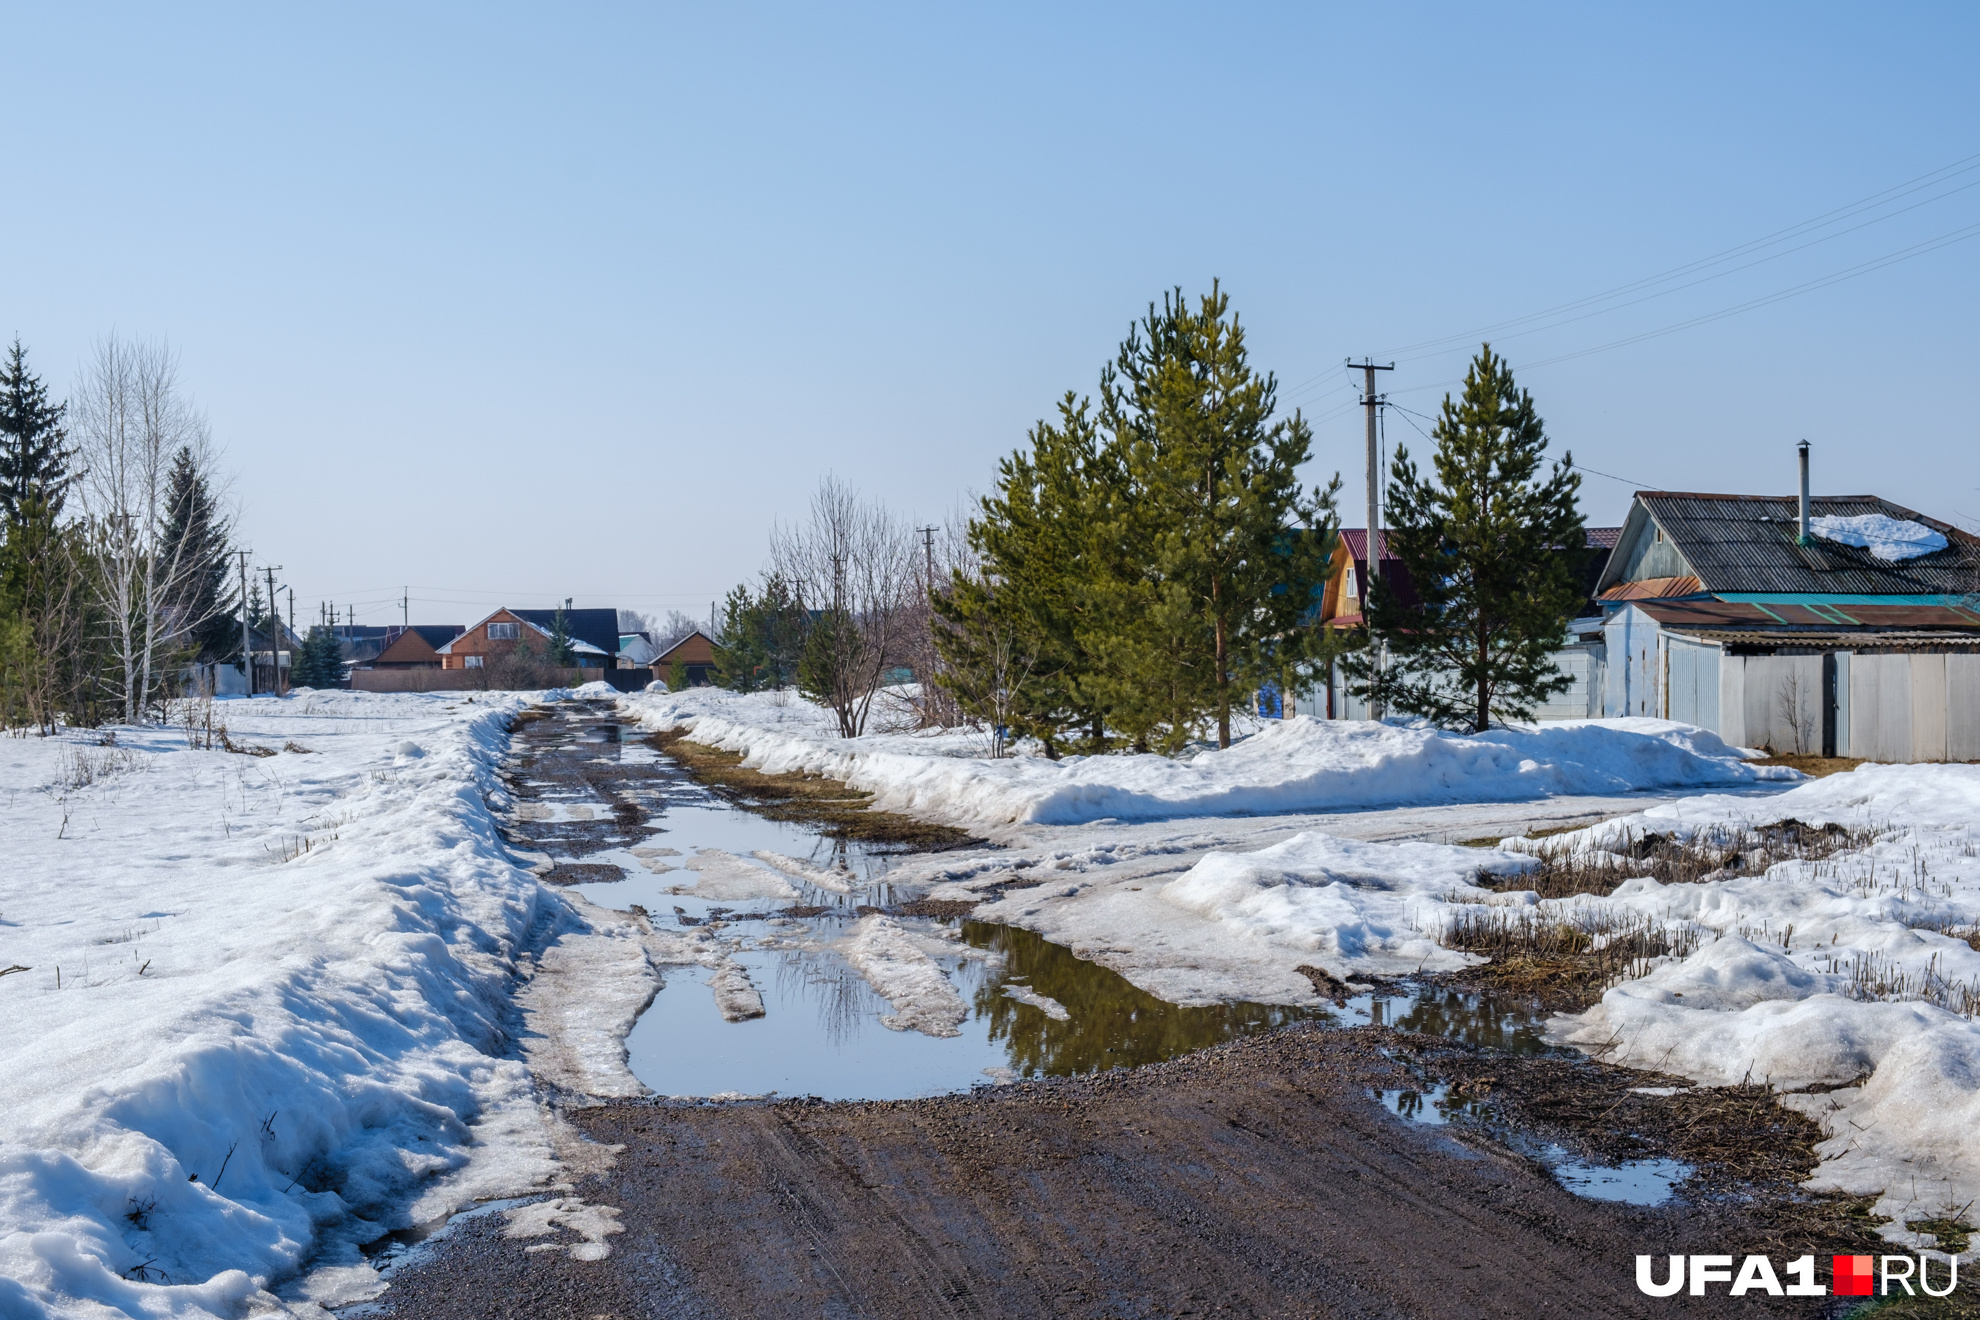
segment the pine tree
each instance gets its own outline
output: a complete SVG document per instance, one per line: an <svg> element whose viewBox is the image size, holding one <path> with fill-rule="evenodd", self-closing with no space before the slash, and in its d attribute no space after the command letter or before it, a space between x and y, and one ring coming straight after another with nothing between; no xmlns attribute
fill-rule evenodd
<svg viewBox="0 0 1980 1320"><path fill-rule="evenodd" d="M1095 612L1107 625L1095 633L1116 672L1110 705L1116 713L1132 706L1171 750L1199 720L1214 720L1219 747L1229 747L1231 713L1248 705L1261 684L1310 674L1322 655L1309 622L1334 547L1334 486L1305 491L1296 470L1310 456L1310 429L1298 413L1275 420L1276 380L1251 368L1241 326L1216 284L1192 312L1178 288L1133 329L1101 383L1101 416L1125 475L1105 518L1115 555L1096 564L1104 573Z"/></svg>
<svg viewBox="0 0 1980 1320"><path fill-rule="evenodd" d="M1016 737L1035 738L1054 760L1069 743L1091 752L1105 749L1102 711L1081 684L1095 663L1081 643L1081 582L1090 567L1093 485L1099 456L1098 433L1088 403L1069 391L1060 402L1058 425L1040 421L1029 434L1030 446L1000 461L997 492L984 498L966 533L981 562L979 573L958 573L934 601L937 647L948 675L947 686L965 710Z"/></svg>
<svg viewBox="0 0 1980 1320"><path fill-rule="evenodd" d="M230 528L218 511L204 475L190 447L182 446L175 454L169 477L165 533L161 542L161 555L179 589L169 607L180 643L186 647L193 661L208 662L230 659L239 653L239 620L231 614L235 604L229 584L228 541Z"/></svg>
<svg viewBox="0 0 1980 1320"><path fill-rule="evenodd" d="M1419 601L1405 601L1385 579L1372 581L1368 613L1370 636L1380 647L1351 656L1344 664L1354 692L1449 727L1484 731L1497 721L1531 719L1535 705L1572 686L1552 658L1583 595L1576 571L1584 553L1585 536L1570 453L1540 474L1547 438L1530 394L1516 386L1511 371L1487 344L1468 370L1461 402L1446 396L1433 436L1435 480L1424 479L1402 446L1391 464L1386 542L1414 584Z"/></svg>
<svg viewBox="0 0 1980 1320"><path fill-rule="evenodd" d="M736 691L773 690L793 685L806 640L808 617L784 579L774 573L767 576L759 592L752 593L746 583L733 589L725 601L720 642L715 648L715 677L718 685Z"/></svg>
<svg viewBox="0 0 1980 1320"><path fill-rule="evenodd" d="M68 489L74 478L68 467L75 450L67 446L63 422L68 405L50 403L44 383L26 369L24 347L16 338L0 371L0 521L11 524L19 520L22 501L36 491L46 503L45 515L58 521Z"/></svg>

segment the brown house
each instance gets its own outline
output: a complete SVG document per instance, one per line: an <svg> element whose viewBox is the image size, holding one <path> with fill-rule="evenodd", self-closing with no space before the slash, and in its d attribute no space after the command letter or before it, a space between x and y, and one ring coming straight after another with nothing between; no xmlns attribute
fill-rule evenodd
<svg viewBox="0 0 1980 1320"><path fill-rule="evenodd" d="M437 648L445 645L466 630L460 625L414 625L399 632L370 663L374 669L444 669L444 657Z"/></svg>
<svg viewBox="0 0 1980 1320"><path fill-rule="evenodd" d="M489 657L504 655L513 651L527 638L537 649L546 649L552 637L551 629L527 619L516 611L500 609L437 648L444 670L484 668ZM611 664L610 653L573 635L568 642L580 668L604 668Z"/></svg>
<svg viewBox="0 0 1980 1320"><path fill-rule="evenodd" d="M705 686L714 683L716 658L714 642L697 629L680 640L650 663L656 681L670 684L676 665L685 670L684 678L686 686Z"/></svg>

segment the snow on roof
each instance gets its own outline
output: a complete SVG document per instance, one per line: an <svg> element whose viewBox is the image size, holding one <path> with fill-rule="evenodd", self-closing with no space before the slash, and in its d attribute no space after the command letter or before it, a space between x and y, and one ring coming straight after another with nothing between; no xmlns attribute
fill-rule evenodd
<svg viewBox="0 0 1980 1320"><path fill-rule="evenodd" d="M1897 562L1945 549L1950 543L1945 535L1918 522L1894 518L1882 513L1853 516L1818 516L1810 518L1810 531L1825 539L1865 549L1875 558L1890 562Z"/></svg>

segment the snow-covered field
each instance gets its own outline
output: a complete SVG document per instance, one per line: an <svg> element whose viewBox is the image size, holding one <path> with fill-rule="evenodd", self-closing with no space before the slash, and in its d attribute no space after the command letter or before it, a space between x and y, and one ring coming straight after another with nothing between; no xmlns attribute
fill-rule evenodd
<svg viewBox="0 0 1980 1320"><path fill-rule="evenodd" d="M1793 770L1756 766L1705 730L1651 718L1566 722L1472 736L1387 724L1317 720L1307 716L1264 722L1258 732L1225 750L1206 750L1186 759L1126 755L1050 760L1035 755L989 760L980 733L935 730L840 739L828 712L788 692L741 695L705 687L680 693L648 692L625 697L620 705L650 729L688 728L696 741L746 754L748 765L766 772L819 774L871 792L880 808L973 827L1025 822L1052 824L1349 809L1410 804L1505 801L1554 795L1745 785L1798 779Z"/></svg>
<svg viewBox="0 0 1980 1320"><path fill-rule="evenodd" d="M0 1008L7 1044L0 1079L0 1315L236 1315L286 1283L290 1307L313 1311L293 1275L312 1256L321 1267L302 1290L336 1301L342 1284L376 1282L355 1244L479 1198L538 1188L557 1173L557 1134L511 1044L515 988L530 941L572 920L507 853L490 814L516 696L309 694L216 703L236 745L272 750L268 756L190 749L180 728L118 729L115 747L96 746L98 734L0 738Z"/></svg>

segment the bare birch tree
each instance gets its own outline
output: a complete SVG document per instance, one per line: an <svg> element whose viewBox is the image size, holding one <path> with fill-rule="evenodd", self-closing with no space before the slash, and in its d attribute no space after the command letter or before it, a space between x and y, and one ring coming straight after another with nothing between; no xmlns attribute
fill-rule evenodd
<svg viewBox="0 0 1980 1320"><path fill-rule="evenodd" d="M900 653L912 596L922 585L911 533L880 505L866 501L835 478L827 477L813 496L809 519L800 525L772 529L773 570L790 585L813 620L799 672L800 687L835 711L842 736L853 737L863 733L874 696Z"/></svg>
<svg viewBox="0 0 1980 1320"><path fill-rule="evenodd" d="M206 420L179 388L177 355L166 344L127 340L113 334L103 339L79 374L71 403L71 423L83 470L76 489L100 566L95 582L111 634L113 697L121 704L124 723L137 723L158 694L175 645L207 619L185 616L191 578L202 567L166 535L171 459L182 446L190 450L202 471L212 471L212 450Z"/></svg>

